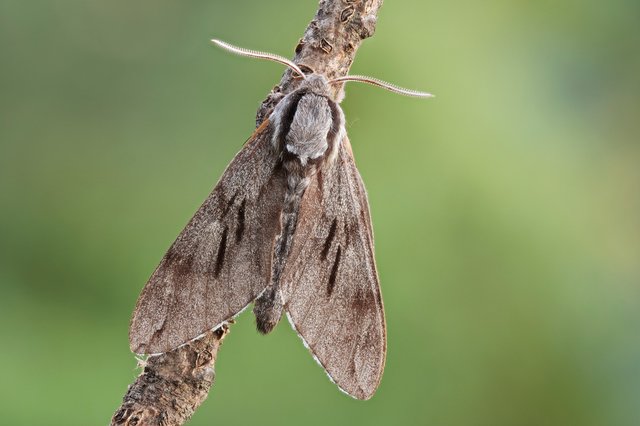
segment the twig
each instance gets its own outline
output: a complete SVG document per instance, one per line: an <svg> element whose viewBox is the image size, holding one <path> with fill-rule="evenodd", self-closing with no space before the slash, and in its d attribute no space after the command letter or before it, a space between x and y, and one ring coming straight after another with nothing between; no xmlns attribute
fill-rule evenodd
<svg viewBox="0 0 640 426"><path fill-rule="evenodd" d="M214 380L214 365L218 350L228 331L228 325L207 333L201 338L164 354L150 357L145 362L143 371L129 388L120 407L115 413L110 425L143 426L171 426L184 424L206 398ZM330 79L346 75L363 40L374 34L377 13L383 0L321 0L316 15L297 44L294 61L303 71L323 74ZM288 69L278 85L274 87L257 112L256 124L261 124L285 94L295 89L298 82ZM337 91L342 90L338 85Z"/></svg>
<svg viewBox="0 0 640 426"><path fill-rule="evenodd" d="M321 0L315 16L306 29L303 37L299 41L295 49L295 56L294 61L304 72L311 71L324 75L329 79L346 75L354 59L357 50L364 39L370 37L374 34L378 11L382 4L382 0ZM277 103L288 93L297 87L298 82L290 70L286 70L279 84L273 88L271 92L263 102L257 113L256 125L261 124L269 115ZM343 90L340 86L336 84L336 91Z"/></svg>
<svg viewBox="0 0 640 426"><path fill-rule="evenodd" d="M161 355L149 357L146 361L141 361L144 370L129 387L121 405L112 418L111 425L136 426L183 425L206 398L215 378L214 365L218 350L228 331L227 325L209 332L203 337L179 348Z"/></svg>

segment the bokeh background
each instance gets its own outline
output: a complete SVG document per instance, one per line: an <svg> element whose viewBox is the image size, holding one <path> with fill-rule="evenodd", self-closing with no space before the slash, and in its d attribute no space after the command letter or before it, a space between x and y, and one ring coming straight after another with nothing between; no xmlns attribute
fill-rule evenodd
<svg viewBox="0 0 640 426"><path fill-rule="evenodd" d="M543 426L630 426L640 424L640 5L637 1L406 1L388 1L380 11L376 35L364 43L351 70L437 94L433 101L405 98L374 88L351 83L343 105L356 158L369 191L389 334L387 367L379 391L370 402L354 401L341 393L327 379L285 321L268 338L256 334L250 311L240 316L218 357L216 382L208 400L193 417L191 425L327 425ZM209 45L210 37L289 56L316 8L316 1L186 1L4 0L0 2L0 341L0 423L14 425L106 425L137 372L127 341L128 321L139 292L169 245L211 189L224 168L253 130L255 111L283 71L279 65L232 56Z"/></svg>

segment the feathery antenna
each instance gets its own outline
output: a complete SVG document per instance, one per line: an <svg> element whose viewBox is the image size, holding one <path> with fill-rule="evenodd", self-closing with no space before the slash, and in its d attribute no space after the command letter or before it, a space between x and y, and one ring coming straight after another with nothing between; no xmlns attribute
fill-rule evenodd
<svg viewBox="0 0 640 426"><path fill-rule="evenodd" d="M211 42L220 47L226 50L239 55L274 61L280 63L289 67L303 78L306 78L301 69L293 62L281 56L269 53L238 47L216 39L212 39Z"/></svg>
<svg viewBox="0 0 640 426"><path fill-rule="evenodd" d="M355 75L347 75L349 76L339 77L329 81L330 84L335 83L353 81L365 83L380 87L395 93L408 96L417 97L436 97L432 94L404 88L395 85L372 77Z"/></svg>
<svg viewBox="0 0 640 426"><path fill-rule="evenodd" d="M297 65L288 59L278 55L234 46L228 43L215 39L210 40L216 45L226 50L239 55L244 56L274 61L282 64L288 67L298 74L304 79L306 79L305 75ZM418 97L435 97L432 94L404 88L398 86L372 77L356 75L350 75L336 78L329 81L330 84L352 81L360 82L369 84L383 88L392 92L407 96Z"/></svg>

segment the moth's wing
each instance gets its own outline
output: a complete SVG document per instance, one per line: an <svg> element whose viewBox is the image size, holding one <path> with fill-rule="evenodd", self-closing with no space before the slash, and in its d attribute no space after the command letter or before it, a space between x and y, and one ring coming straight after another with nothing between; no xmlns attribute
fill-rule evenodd
<svg viewBox="0 0 640 426"><path fill-rule="evenodd" d="M271 128L266 121L252 136L226 169L219 182L168 251L142 291L131 320L129 338L132 351L138 353L160 353L172 350L238 314L260 294L268 284L271 266L272 246L280 227L279 219L285 188L283 173L277 165L277 157L271 147Z"/></svg>
<svg viewBox="0 0 640 426"><path fill-rule="evenodd" d="M319 172L311 182L303 197L290 256L286 264L282 280L284 305L291 323L331 379L346 393L358 399L368 399L373 395L380 381L385 362L386 344L386 333L383 306L374 257L373 240L368 202L365 189L354 162L349 142L346 136L340 147L335 163Z"/></svg>

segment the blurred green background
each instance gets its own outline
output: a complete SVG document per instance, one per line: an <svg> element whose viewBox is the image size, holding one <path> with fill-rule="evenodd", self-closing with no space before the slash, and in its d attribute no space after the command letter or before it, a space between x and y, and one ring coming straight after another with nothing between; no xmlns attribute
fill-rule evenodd
<svg viewBox="0 0 640 426"><path fill-rule="evenodd" d="M293 424L486 426L599 425L640 425L640 5L639 1L388 1L380 11L376 35L364 43L351 70L438 95L434 100L415 100L363 85L349 84L343 105L356 158L369 191L388 326L388 360L382 384L371 402L358 402L342 394L326 378L285 321L268 338L257 335L250 311L240 316L218 357L216 382L208 400L194 416L191 425ZM316 9L317 1L184 1L4 0L0 2L0 292L0 423L11 425L106 425L137 372L127 339L128 320L140 290L170 244L211 189L224 168L253 130L256 108L283 72L282 66L230 55L209 45L210 37L289 56Z"/></svg>

